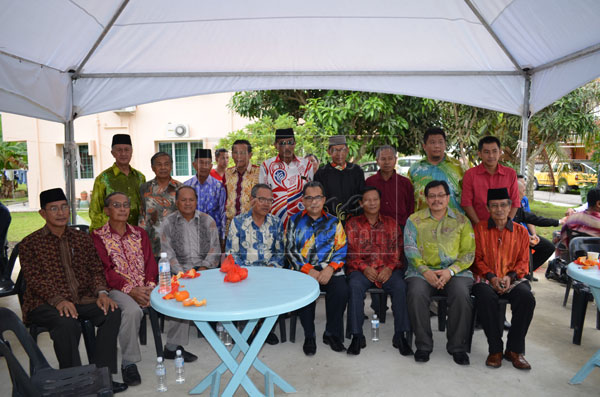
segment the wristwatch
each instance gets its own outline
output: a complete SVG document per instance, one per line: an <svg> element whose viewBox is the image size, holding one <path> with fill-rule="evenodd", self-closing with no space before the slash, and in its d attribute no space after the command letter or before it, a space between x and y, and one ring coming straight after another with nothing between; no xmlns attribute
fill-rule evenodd
<svg viewBox="0 0 600 397"><path fill-rule="evenodd" d="M109 292L105 290L102 290L98 291L98 296L100 296L100 294L104 294L108 295L109 293Z"/></svg>
<svg viewBox="0 0 600 397"><path fill-rule="evenodd" d="M452 269L448 269L450 273L451 277L455 276L455 273Z"/></svg>

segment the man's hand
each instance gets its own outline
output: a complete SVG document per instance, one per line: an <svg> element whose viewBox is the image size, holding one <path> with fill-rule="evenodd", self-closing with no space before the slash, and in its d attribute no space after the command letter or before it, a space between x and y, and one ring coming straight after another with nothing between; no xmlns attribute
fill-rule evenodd
<svg viewBox="0 0 600 397"><path fill-rule="evenodd" d="M439 281L437 282L442 286L437 288L439 289L443 289L446 284L451 278L452 277L449 270L447 269L442 269L438 270L433 271L437 276Z"/></svg>
<svg viewBox="0 0 600 397"><path fill-rule="evenodd" d="M322 285L326 285L330 280L334 272L334 268L330 266L326 266L320 273L317 279L318 282Z"/></svg>
<svg viewBox="0 0 600 397"><path fill-rule="evenodd" d="M503 294L507 292L507 291L510 287L512 281L510 277L511 276L504 276L501 280L501 284L505 286L504 287L501 292L501 294Z"/></svg>
<svg viewBox="0 0 600 397"><path fill-rule="evenodd" d="M392 269L386 266L384 266L384 268L378 273L376 282L377 281L378 281L382 284L383 284L388 281L392 274Z"/></svg>
<svg viewBox="0 0 600 397"><path fill-rule="evenodd" d="M498 293L501 294L503 290L503 287L499 284L501 284L501 279L497 278L499 277L495 277L490 280L490 284L493 289Z"/></svg>
<svg viewBox="0 0 600 397"><path fill-rule="evenodd" d="M150 304L150 294L152 290L152 287L134 287L129 294L141 307L148 307Z"/></svg>
<svg viewBox="0 0 600 397"><path fill-rule="evenodd" d="M378 281L378 274L376 270L371 266L367 266L363 272L364 276L371 282L373 283L377 281Z"/></svg>
<svg viewBox="0 0 600 397"><path fill-rule="evenodd" d="M529 243L530 247L534 247L535 246L540 242L540 238L536 235L530 235L529 238Z"/></svg>
<svg viewBox="0 0 600 397"><path fill-rule="evenodd" d="M109 297L108 295L104 293L100 293L96 302L97 306L103 311L105 315L107 314L109 309L113 311L118 308L118 306L116 302L110 298Z"/></svg>
<svg viewBox="0 0 600 397"><path fill-rule="evenodd" d="M310 268L308 275L312 277L316 280L318 281L320 274L321 273L313 268L311 270Z"/></svg>
<svg viewBox="0 0 600 397"><path fill-rule="evenodd" d="M440 281L438 274L431 270L428 270L423 273L423 276L428 283L433 287L437 289L439 289Z"/></svg>
<svg viewBox="0 0 600 397"><path fill-rule="evenodd" d="M69 317L76 319L78 318L78 314L74 304L73 303L66 300L63 300L56 305L56 309L58 310L60 316L64 316Z"/></svg>

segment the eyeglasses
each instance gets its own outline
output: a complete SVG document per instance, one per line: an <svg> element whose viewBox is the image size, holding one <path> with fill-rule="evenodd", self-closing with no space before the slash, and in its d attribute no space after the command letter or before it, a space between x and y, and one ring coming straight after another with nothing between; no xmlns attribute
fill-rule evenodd
<svg viewBox="0 0 600 397"><path fill-rule="evenodd" d="M445 193L441 193L439 194L431 194L427 195L427 199L433 200L437 198L438 199L442 199L449 195Z"/></svg>
<svg viewBox="0 0 600 397"><path fill-rule="evenodd" d="M343 153L348 151L348 148L346 147L342 148L331 148L332 153Z"/></svg>
<svg viewBox="0 0 600 397"><path fill-rule="evenodd" d="M114 202L110 204L110 206L116 209L125 208L130 208L130 203L128 202L120 203L122 202Z"/></svg>
<svg viewBox="0 0 600 397"><path fill-rule="evenodd" d="M500 209L498 208L504 209L508 207L509 207L510 204L505 202L506 203L499 203L489 204L489 207L492 209Z"/></svg>
<svg viewBox="0 0 600 397"><path fill-rule="evenodd" d="M282 140L277 142L277 145L282 146L291 146L295 145L295 140L293 139L289 139L291 140Z"/></svg>
<svg viewBox="0 0 600 397"><path fill-rule="evenodd" d="M260 204L272 204L274 200L271 198L260 197L256 197Z"/></svg>
<svg viewBox="0 0 600 397"><path fill-rule="evenodd" d="M246 151L233 151L232 154L233 155L241 156L248 155L248 152Z"/></svg>
<svg viewBox="0 0 600 397"><path fill-rule="evenodd" d="M303 199L308 203L310 203L314 201L319 201L325 198L321 195L318 196L305 196Z"/></svg>
<svg viewBox="0 0 600 397"><path fill-rule="evenodd" d="M46 208L45 210L50 212L54 214L55 213L56 213L60 210L61 212L65 212L69 211L70 208L68 204L62 204L64 205L56 206L51 206Z"/></svg>

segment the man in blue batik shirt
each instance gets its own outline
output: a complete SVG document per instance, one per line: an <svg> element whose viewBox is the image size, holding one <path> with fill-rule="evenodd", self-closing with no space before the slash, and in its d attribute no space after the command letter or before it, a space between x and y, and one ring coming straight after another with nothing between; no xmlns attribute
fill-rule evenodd
<svg viewBox="0 0 600 397"><path fill-rule="evenodd" d="M347 239L341 222L335 217L325 212L323 207L326 200L323 186L318 182L309 182L304 186L302 200L305 210L294 215L287 224L285 248L285 253L287 264L292 269L301 271L316 279L319 283L322 291L326 291L326 326L323 338L324 343L330 345L331 349L337 352L346 351L343 342L343 316L348 300L348 288L343 269L347 251ZM303 350L306 355L310 356L316 354L316 338L314 322L316 301L299 310L299 317L304 330L305 338Z"/></svg>

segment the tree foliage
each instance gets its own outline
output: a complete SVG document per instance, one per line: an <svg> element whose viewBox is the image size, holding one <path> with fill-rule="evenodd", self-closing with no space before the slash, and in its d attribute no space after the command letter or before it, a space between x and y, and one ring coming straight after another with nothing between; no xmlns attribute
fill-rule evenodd
<svg viewBox="0 0 600 397"><path fill-rule="evenodd" d="M2 135L1 118L0 120L0 177L1 181L0 186L0 192L3 197L8 197L12 196L12 181L8 180L4 174L3 170L16 169L22 169L27 167L27 151L26 144L22 142L3 142Z"/></svg>

